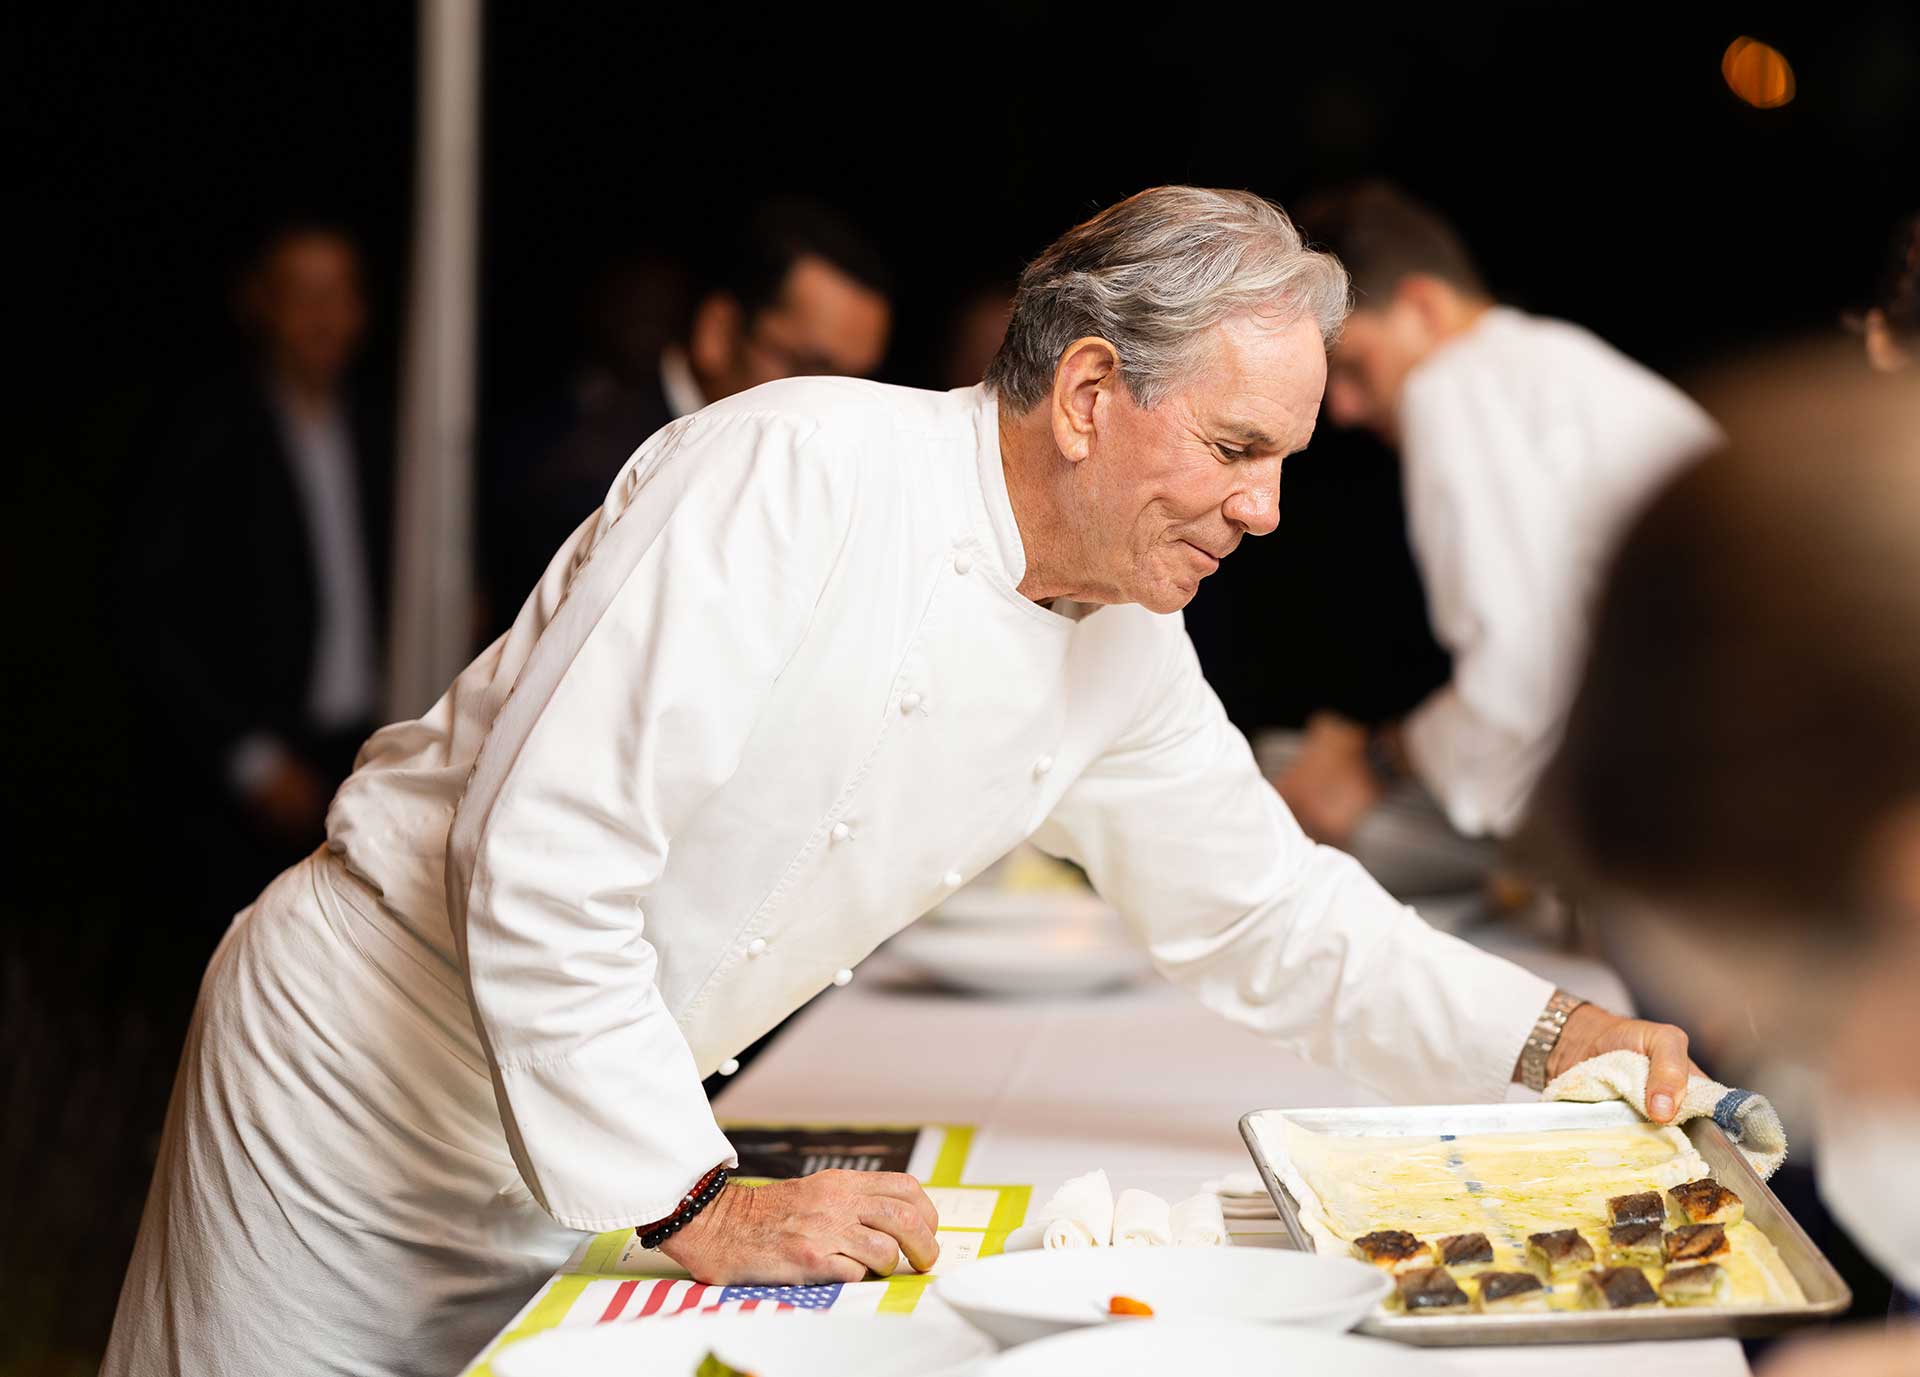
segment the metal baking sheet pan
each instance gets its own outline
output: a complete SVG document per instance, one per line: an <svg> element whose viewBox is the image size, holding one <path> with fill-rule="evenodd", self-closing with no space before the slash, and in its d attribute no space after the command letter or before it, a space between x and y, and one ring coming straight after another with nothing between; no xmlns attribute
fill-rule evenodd
<svg viewBox="0 0 1920 1377"><path fill-rule="evenodd" d="M1717 1124L1701 1117L1682 1127L1716 1179L1743 1197L1746 1218L1772 1241L1807 1299L1803 1305L1683 1309L1614 1313L1578 1311L1543 1314L1410 1317L1380 1310L1359 1326L1359 1331L1422 1347L1673 1339L1723 1336L1756 1337L1841 1314L1852 1299L1845 1282ZM1292 1242L1299 1250L1314 1251L1315 1243L1301 1222L1299 1205L1278 1176L1262 1145L1258 1125L1269 1118L1289 1120L1303 1129L1342 1136L1387 1137L1518 1132L1610 1127L1642 1122L1634 1108L1618 1101L1599 1104L1544 1102L1486 1105L1258 1110L1241 1117L1241 1133Z"/></svg>

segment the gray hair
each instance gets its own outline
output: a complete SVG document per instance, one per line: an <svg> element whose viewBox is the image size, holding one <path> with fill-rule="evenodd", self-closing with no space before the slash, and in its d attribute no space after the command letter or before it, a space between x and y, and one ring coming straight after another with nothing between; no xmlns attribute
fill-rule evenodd
<svg viewBox="0 0 1920 1377"><path fill-rule="evenodd" d="M1140 405L1151 408L1198 365L1213 325L1252 312L1280 325L1311 316L1327 344L1337 336L1349 308L1349 276L1333 255L1310 249L1281 207L1250 192L1164 185L1140 192L1067 231L1023 270L1005 338L985 378L1004 404L1024 413L1049 395L1061 356L1075 339L1098 335L1116 346L1122 380Z"/></svg>

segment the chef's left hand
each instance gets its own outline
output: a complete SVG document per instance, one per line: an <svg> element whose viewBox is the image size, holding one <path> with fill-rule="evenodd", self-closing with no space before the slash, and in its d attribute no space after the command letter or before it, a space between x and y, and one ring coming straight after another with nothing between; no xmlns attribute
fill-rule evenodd
<svg viewBox="0 0 1920 1377"><path fill-rule="evenodd" d="M1676 1026L1623 1017L1590 1003L1581 1005L1570 1014L1547 1064L1550 1078L1594 1056L1610 1051L1625 1050L1645 1054L1650 1060L1645 1111L1648 1117L1658 1123L1671 1122L1684 1094L1690 1074L1702 1074L1690 1058L1688 1033Z"/></svg>

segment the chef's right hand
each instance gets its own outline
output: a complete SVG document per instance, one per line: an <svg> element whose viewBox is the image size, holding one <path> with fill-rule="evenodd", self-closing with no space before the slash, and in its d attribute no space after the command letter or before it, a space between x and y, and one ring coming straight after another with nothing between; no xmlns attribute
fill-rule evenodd
<svg viewBox="0 0 1920 1377"><path fill-rule="evenodd" d="M729 1185L690 1222L659 1249L703 1283L772 1285L862 1281L871 1273L890 1275L903 1251L913 1268L925 1273L937 1259L937 1211L917 1180L906 1174L833 1170L757 1187Z"/></svg>

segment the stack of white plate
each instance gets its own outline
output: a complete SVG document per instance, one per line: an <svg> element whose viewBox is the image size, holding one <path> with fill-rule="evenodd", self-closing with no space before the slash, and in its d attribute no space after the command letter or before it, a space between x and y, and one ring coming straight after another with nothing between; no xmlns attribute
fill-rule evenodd
<svg viewBox="0 0 1920 1377"><path fill-rule="evenodd" d="M975 885L961 890L893 940L888 950L930 979L951 988L994 995L1021 996L1087 992L1136 982L1151 972L1150 960L1117 913L1089 890L1065 888L1010 890Z"/></svg>

